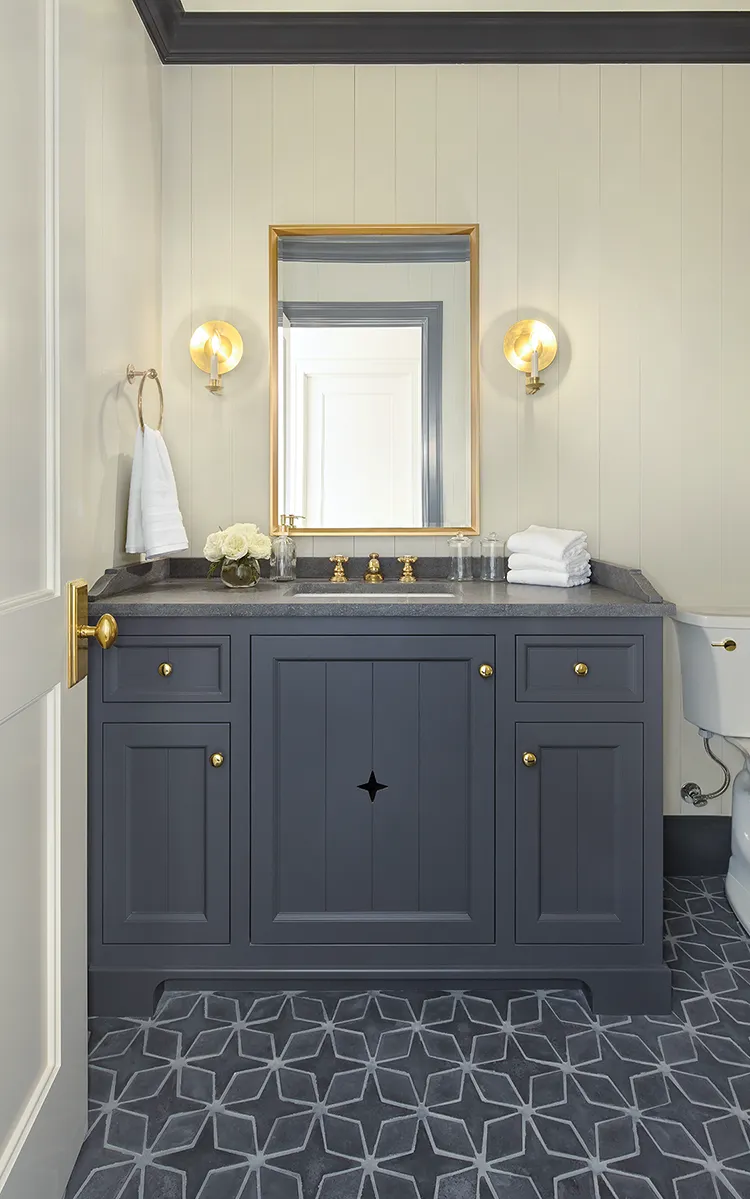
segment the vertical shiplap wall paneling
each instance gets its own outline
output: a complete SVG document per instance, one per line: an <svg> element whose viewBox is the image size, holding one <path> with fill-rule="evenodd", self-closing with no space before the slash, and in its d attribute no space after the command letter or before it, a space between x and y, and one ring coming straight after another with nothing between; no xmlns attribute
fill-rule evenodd
<svg viewBox="0 0 750 1199"><path fill-rule="evenodd" d="M355 183L354 188L354 219L359 223L387 223L396 221L396 151L395 147L396 105L396 67L386 66L360 66L355 69L354 134Z"/></svg>
<svg viewBox="0 0 750 1199"><path fill-rule="evenodd" d="M686 567L682 553L681 475L682 359L682 69L676 66L642 67L641 147L640 266L641 294L641 465L642 477L641 566L665 594L678 595ZM680 811L681 697L679 687L679 671L674 630L666 625L666 657L665 733L666 745L665 802L667 811ZM668 354L662 332L667 328L675 351Z"/></svg>
<svg viewBox="0 0 750 1199"><path fill-rule="evenodd" d="M315 68L311 66L273 67L273 219L275 223L311 223L315 221L315 129L314 112L315 90L314 84Z"/></svg>
<svg viewBox="0 0 750 1199"><path fill-rule="evenodd" d="M199 521L219 522L219 515L212 504L204 514L196 511L193 498L193 473L192 450L193 437L191 391L194 369L188 349L193 328L192 247L192 171L193 149L191 129L193 67L181 66L163 72L162 232L162 311L165 408L164 432L177 483L180 506L189 540L189 554L199 554L202 549L196 527ZM214 446L215 464L221 460L223 446Z"/></svg>
<svg viewBox="0 0 750 1199"><path fill-rule="evenodd" d="M314 72L314 218L317 223L349 223L354 221L355 121L355 90L354 67L333 68L316 65Z"/></svg>
<svg viewBox="0 0 750 1199"><path fill-rule="evenodd" d="M429 223L436 221L436 105L437 71L433 66L416 66L407 70L396 69L396 220L400 223Z"/></svg>
<svg viewBox="0 0 750 1199"><path fill-rule="evenodd" d="M723 331L716 317L717 302L722 292L722 138L715 136L722 123L722 68L718 66L684 66L682 73L682 359L683 363L680 434L682 542L679 550L684 573L679 590L687 603L710 603L722 575L722 379L713 355L706 354L705 331L713 330L712 343L720 360L723 355ZM702 741L694 727L682 721L681 777L695 779L708 787L716 776L702 749Z"/></svg>
<svg viewBox="0 0 750 1199"><path fill-rule="evenodd" d="M519 100L518 184L519 189L518 242L518 304L522 315L539 318L554 327L558 325L559 302L558 179L560 120L560 67L542 65L523 68L520 73ZM555 526L558 522L558 458L559 358L544 372L545 387L534 397L522 393L519 438L519 524L523 527L531 522Z"/></svg>
<svg viewBox="0 0 750 1199"><path fill-rule="evenodd" d="M480 383L481 411L480 436L481 520L483 532L496 531L505 539L518 528L518 425L522 391L520 373L510 369L503 353L503 338L508 327L518 318L517 289L518 261L518 106L519 69L515 66L482 66L478 68L477 218L480 226Z"/></svg>
<svg viewBox="0 0 750 1199"><path fill-rule="evenodd" d="M748 603L750 595L750 555L747 551L750 522L750 495L747 448L750 443L750 405L747 398L746 371L740 347L746 345L748 322L748 282L750 278L750 239L748 235L748 208L750 200L750 73L746 67L723 66L722 293L720 323L722 331L721 380L723 419L723 458L721 466L723 550L721 582L725 603L735 606Z"/></svg>
<svg viewBox="0 0 750 1199"><path fill-rule="evenodd" d="M559 336L563 358L558 370L559 387L558 484L558 520L562 527L587 529L592 554L598 554L599 526L599 261L600 70L599 66L574 66L560 74L558 193L559 265Z"/></svg>
<svg viewBox="0 0 750 1199"><path fill-rule="evenodd" d="M227 519L267 519L267 223L480 221L481 525L505 534L531 521L582 525L601 557L640 566L666 595L684 604L747 604L750 591L750 556L744 551L750 510L745 448L750 435L743 371L750 251L747 204L750 187L750 66L442 66L171 68L163 74L163 348L167 400L166 431L193 553L200 553L204 531ZM715 774L681 715L679 667L672 625L667 621L665 809L685 812L678 789L688 775L709 786ZM247 357L219 401L210 398L186 351L191 328L213 312L233 312L246 339ZM502 336L514 318L528 314L549 320L560 336L560 355L537 399L525 397L521 378L502 358ZM443 552L443 538L303 539L301 552ZM113 235L102 228L92 241Z"/></svg>
<svg viewBox="0 0 750 1199"><path fill-rule="evenodd" d="M192 77L192 281L193 327L214 317L221 319L231 301L233 247L232 170L232 67L193 68ZM219 524L225 526L233 522L234 455L232 451L234 410L226 390L216 397L206 391L207 376L194 369L191 376L193 531L199 550L206 535ZM225 119L217 120L218 113L226 114ZM221 449L217 461L216 446Z"/></svg>
<svg viewBox="0 0 750 1199"><path fill-rule="evenodd" d="M354 222L355 204L355 67L315 66L314 71L314 218L317 224ZM302 548L318 554L354 553L354 539L346 538L343 546L340 539L302 538ZM351 451L362 456L363 465L368 448L354 446Z"/></svg>
<svg viewBox="0 0 750 1199"><path fill-rule="evenodd" d="M598 341L595 348L600 404L597 460L599 476L600 557L611 562L639 562L640 555L641 497L640 464L641 412L640 329L643 280L641 268L641 68L637 66L603 66L601 73L600 197L599 262L600 296Z"/></svg>
<svg viewBox="0 0 750 1199"><path fill-rule="evenodd" d="M233 100L233 155L230 181L234 219L230 319L242 333L246 352L241 369L225 377L227 400L232 407L234 435L231 449L233 460L233 520L250 520L266 527L269 487L269 409L267 363L268 359L268 226L273 223L272 167L273 163L273 67L260 67L252 71L234 67L232 78Z"/></svg>
<svg viewBox="0 0 750 1199"><path fill-rule="evenodd" d="M727 65L722 68L721 320L721 336L719 344L721 368L714 378L714 386L721 386L721 401L720 516L722 559L718 581L723 602L731 606L747 606L750 595L750 555L746 550L750 525L750 488L748 484L747 447L750 442L750 412L738 348L746 343L748 280L750 276L750 239L747 235L750 188L750 124L746 118L750 107L750 72L745 68ZM725 742L722 747L727 761L736 768L740 767L739 752ZM731 814L731 792L722 798L722 811ZM713 430L714 422L704 418L702 427Z"/></svg>

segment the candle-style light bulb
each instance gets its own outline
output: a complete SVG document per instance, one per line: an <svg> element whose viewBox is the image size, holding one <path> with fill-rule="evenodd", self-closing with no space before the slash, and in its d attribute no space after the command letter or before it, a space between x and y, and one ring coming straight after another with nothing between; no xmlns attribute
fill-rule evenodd
<svg viewBox="0 0 750 1199"><path fill-rule="evenodd" d="M210 368L210 380L211 384L218 383L219 379L218 360L218 354L221 349L221 337L215 329L211 339L211 348L212 352Z"/></svg>
<svg viewBox="0 0 750 1199"><path fill-rule="evenodd" d="M539 353L538 349L539 345L539 338L535 334L531 344L532 348L531 359L531 377L534 379L538 378L539 374Z"/></svg>

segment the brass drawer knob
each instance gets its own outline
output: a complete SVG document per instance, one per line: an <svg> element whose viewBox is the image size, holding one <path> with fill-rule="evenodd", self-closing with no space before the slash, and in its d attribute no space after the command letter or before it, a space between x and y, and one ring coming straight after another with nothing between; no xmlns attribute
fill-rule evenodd
<svg viewBox="0 0 750 1199"><path fill-rule="evenodd" d="M479 666L479 673L482 678L488 678L492 677L494 673L494 669L492 665L486 663Z"/></svg>
<svg viewBox="0 0 750 1199"><path fill-rule="evenodd" d="M525 752L522 758L523 764L527 767L532 767L537 764L537 759L536 755L532 752Z"/></svg>
<svg viewBox="0 0 750 1199"><path fill-rule="evenodd" d="M220 753L214 753L211 757L211 763L212 767L216 768L220 768L224 763L224 755Z"/></svg>
<svg viewBox="0 0 750 1199"><path fill-rule="evenodd" d="M171 663L166 662L159 664L158 671L160 675L165 678L169 677L173 672L173 667Z"/></svg>
<svg viewBox="0 0 750 1199"><path fill-rule="evenodd" d="M582 662L574 664L574 671L577 676L582 677L587 676L589 668L587 664Z"/></svg>
<svg viewBox="0 0 750 1199"><path fill-rule="evenodd" d="M737 645L736 640L728 638L716 643L711 643L713 648L722 648L728 652L736 651Z"/></svg>

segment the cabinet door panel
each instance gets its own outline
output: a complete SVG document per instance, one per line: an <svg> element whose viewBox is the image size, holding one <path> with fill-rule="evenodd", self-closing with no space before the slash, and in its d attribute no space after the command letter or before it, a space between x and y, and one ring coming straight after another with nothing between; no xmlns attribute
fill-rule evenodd
<svg viewBox="0 0 750 1199"><path fill-rule="evenodd" d="M408 942L491 942L494 938L494 685L477 674L481 661L493 662L494 638L482 637L287 637L253 638L253 750L252 937L257 942L383 943ZM367 792L372 773L381 790Z"/></svg>
<svg viewBox="0 0 750 1199"><path fill-rule="evenodd" d="M105 880L103 922L105 942L152 944L224 944L229 938L229 727L224 724L153 724L105 724L103 730L103 876ZM210 763L212 753L223 753L225 764L217 770Z"/></svg>
<svg viewBox="0 0 750 1199"><path fill-rule="evenodd" d="M516 734L516 930L518 943L640 943L643 932L643 727L618 723L542 724L518 724ZM522 755L530 752L536 756L536 764L526 768Z"/></svg>

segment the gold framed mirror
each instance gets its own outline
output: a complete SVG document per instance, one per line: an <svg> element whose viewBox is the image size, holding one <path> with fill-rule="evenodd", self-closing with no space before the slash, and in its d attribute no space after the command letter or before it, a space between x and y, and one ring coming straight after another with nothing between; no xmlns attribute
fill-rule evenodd
<svg viewBox="0 0 750 1199"><path fill-rule="evenodd" d="M270 227L270 342L271 522L278 530L281 514L296 516L296 534L323 535L372 533L426 535L478 532L479 358L478 307L478 225L287 225Z"/></svg>

